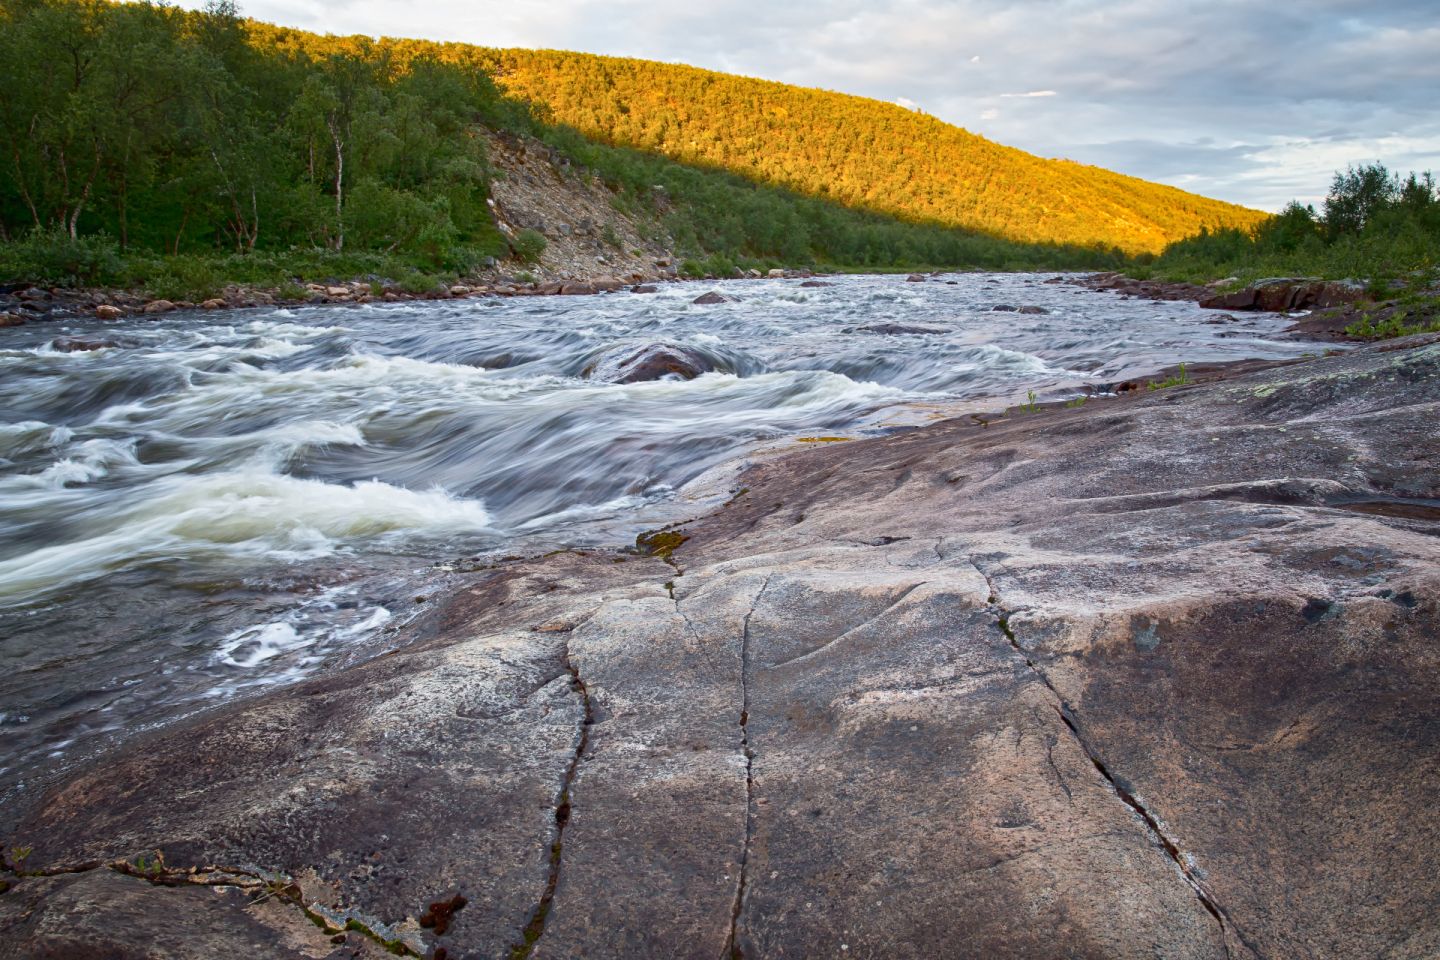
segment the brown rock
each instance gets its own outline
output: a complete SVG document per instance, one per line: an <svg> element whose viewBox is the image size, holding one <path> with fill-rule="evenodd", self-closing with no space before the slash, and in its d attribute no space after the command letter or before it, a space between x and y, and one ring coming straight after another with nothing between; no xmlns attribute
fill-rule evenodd
<svg viewBox="0 0 1440 960"><path fill-rule="evenodd" d="M629 347L603 355L588 365L582 373L585 378L620 384L654 381L666 378L688 380L714 369L713 364L701 354L687 348L669 344L649 344L639 348Z"/></svg>
<svg viewBox="0 0 1440 960"><path fill-rule="evenodd" d="M740 302L740 298L720 293L716 291L710 291L694 299L692 303L699 305L713 305Z"/></svg>
<svg viewBox="0 0 1440 960"><path fill-rule="evenodd" d="M120 308L116 306L108 304L101 304L95 308L96 317L102 320L116 320L124 316L124 311Z"/></svg>
<svg viewBox="0 0 1440 960"><path fill-rule="evenodd" d="M223 309L228 307L228 303L224 299L216 298L212 298L204 301L200 305L202 309L211 310Z"/></svg>
<svg viewBox="0 0 1440 960"><path fill-rule="evenodd" d="M176 304L168 300L160 299L147 302L142 309L142 313L150 315L154 315L169 312L176 309Z"/></svg>
<svg viewBox="0 0 1440 960"><path fill-rule="evenodd" d="M18 314L7 312L0 312L0 328L24 325L27 321Z"/></svg>
<svg viewBox="0 0 1440 960"><path fill-rule="evenodd" d="M122 346L120 342L112 339L104 338L78 337L60 337L51 342L51 348L59 352L71 353L78 352L87 352Z"/></svg>
<svg viewBox="0 0 1440 960"><path fill-rule="evenodd" d="M579 281L570 281L561 285L558 294L569 296L576 295L592 295L596 293L597 289L595 285L589 282Z"/></svg>
<svg viewBox="0 0 1440 960"><path fill-rule="evenodd" d="M1254 309L1256 305L1257 293L1254 288L1246 288L1241 290L1223 294L1219 294L1199 301L1199 306L1209 309L1232 310L1245 310Z"/></svg>

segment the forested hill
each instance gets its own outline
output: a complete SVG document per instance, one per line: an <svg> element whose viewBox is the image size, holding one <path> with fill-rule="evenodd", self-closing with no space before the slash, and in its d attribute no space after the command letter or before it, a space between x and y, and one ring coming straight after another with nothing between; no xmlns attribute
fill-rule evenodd
<svg viewBox="0 0 1440 960"><path fill-rule="evenodd" d="M988 232L1019 241L1115 246L1131 253L1155 251L1204 227L1253 227L1264 214L1091 166L1042 158L998 144L924 114L874 100L656 62L555 51L495 50L485 52L495 78L512 94L547 107L554 120L613 143L656 151L683 162L718 166L753 179L878 212Z"/></svg>

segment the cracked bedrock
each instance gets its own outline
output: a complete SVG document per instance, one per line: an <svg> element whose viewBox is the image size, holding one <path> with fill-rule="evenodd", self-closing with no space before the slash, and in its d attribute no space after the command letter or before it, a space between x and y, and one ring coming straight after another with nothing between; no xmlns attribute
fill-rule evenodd
<svg viewBox="0 0 1440 960"><path fill-rule="evenodd" d="M1440 788L1440 343L1418 339L1136 397L990 422L953 421L886 438L808 450L752 466L736 499L688 526L669 559L570 552L478 572L390 655L141 737L6 817L6 849L32 848L0 894L0 957L341 957L406 953L454 958L742 957L1423 958L1440 955L1440 826L1432 813Z"/></svg>

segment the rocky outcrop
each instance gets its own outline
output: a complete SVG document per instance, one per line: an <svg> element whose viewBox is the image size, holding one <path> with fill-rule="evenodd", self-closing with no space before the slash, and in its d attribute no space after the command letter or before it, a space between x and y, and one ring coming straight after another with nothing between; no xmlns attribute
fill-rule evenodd
<svg viewBox="0 0 1440 960"><path fill-rule="evenodd" d="M1340 306L1355 302L1364 296L1364 288L1357 284L1340 281L1322 281L1302 278L1263 280L1241 290L1207 296L1199 301L1200 307L1227 310L1255 310L1273 312L1283 312Z"/></svg>
<svg viewBox="0 0 1440 960"><path fill-rule="evenodd" d="M322 956L339 917L358 918L346 949L495 957L742 957L1429 958L1440 952L1440 826L1431 814L1440 754L1440 457L1431 426L1440 418L1440 337L1387 344L1226 380L998 420L960 419L881 439L813 446L754 465L727 506L647 544L653 555L568 552L484 569L416 626L394 653L140 738L7 818L6 850L33 848L0 904L0 957L44 956L55 931L73 931L73 955L240 956ZM255 896L195 890L221 866ZM441 930L420 921L459 893L466 903Z"/></svg>

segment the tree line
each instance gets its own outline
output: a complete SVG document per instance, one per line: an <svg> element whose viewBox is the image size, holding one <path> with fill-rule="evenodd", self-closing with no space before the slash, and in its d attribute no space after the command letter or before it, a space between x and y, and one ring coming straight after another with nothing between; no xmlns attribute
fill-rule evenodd
<svg viewBox="0 0 1440 960"><path fill-rule="evenodd" d="M1203 281L1232 275L1244 278L1297 275L1382 280L1433 274L1440 266L1440 191L1431 172L1401 175L1378 163L1368 163L1335 174L1320 210L1293 200L1281 212L1250 229L1206 230L1170 245L1149 267L1150 272L1172 277Z"/></svg>

